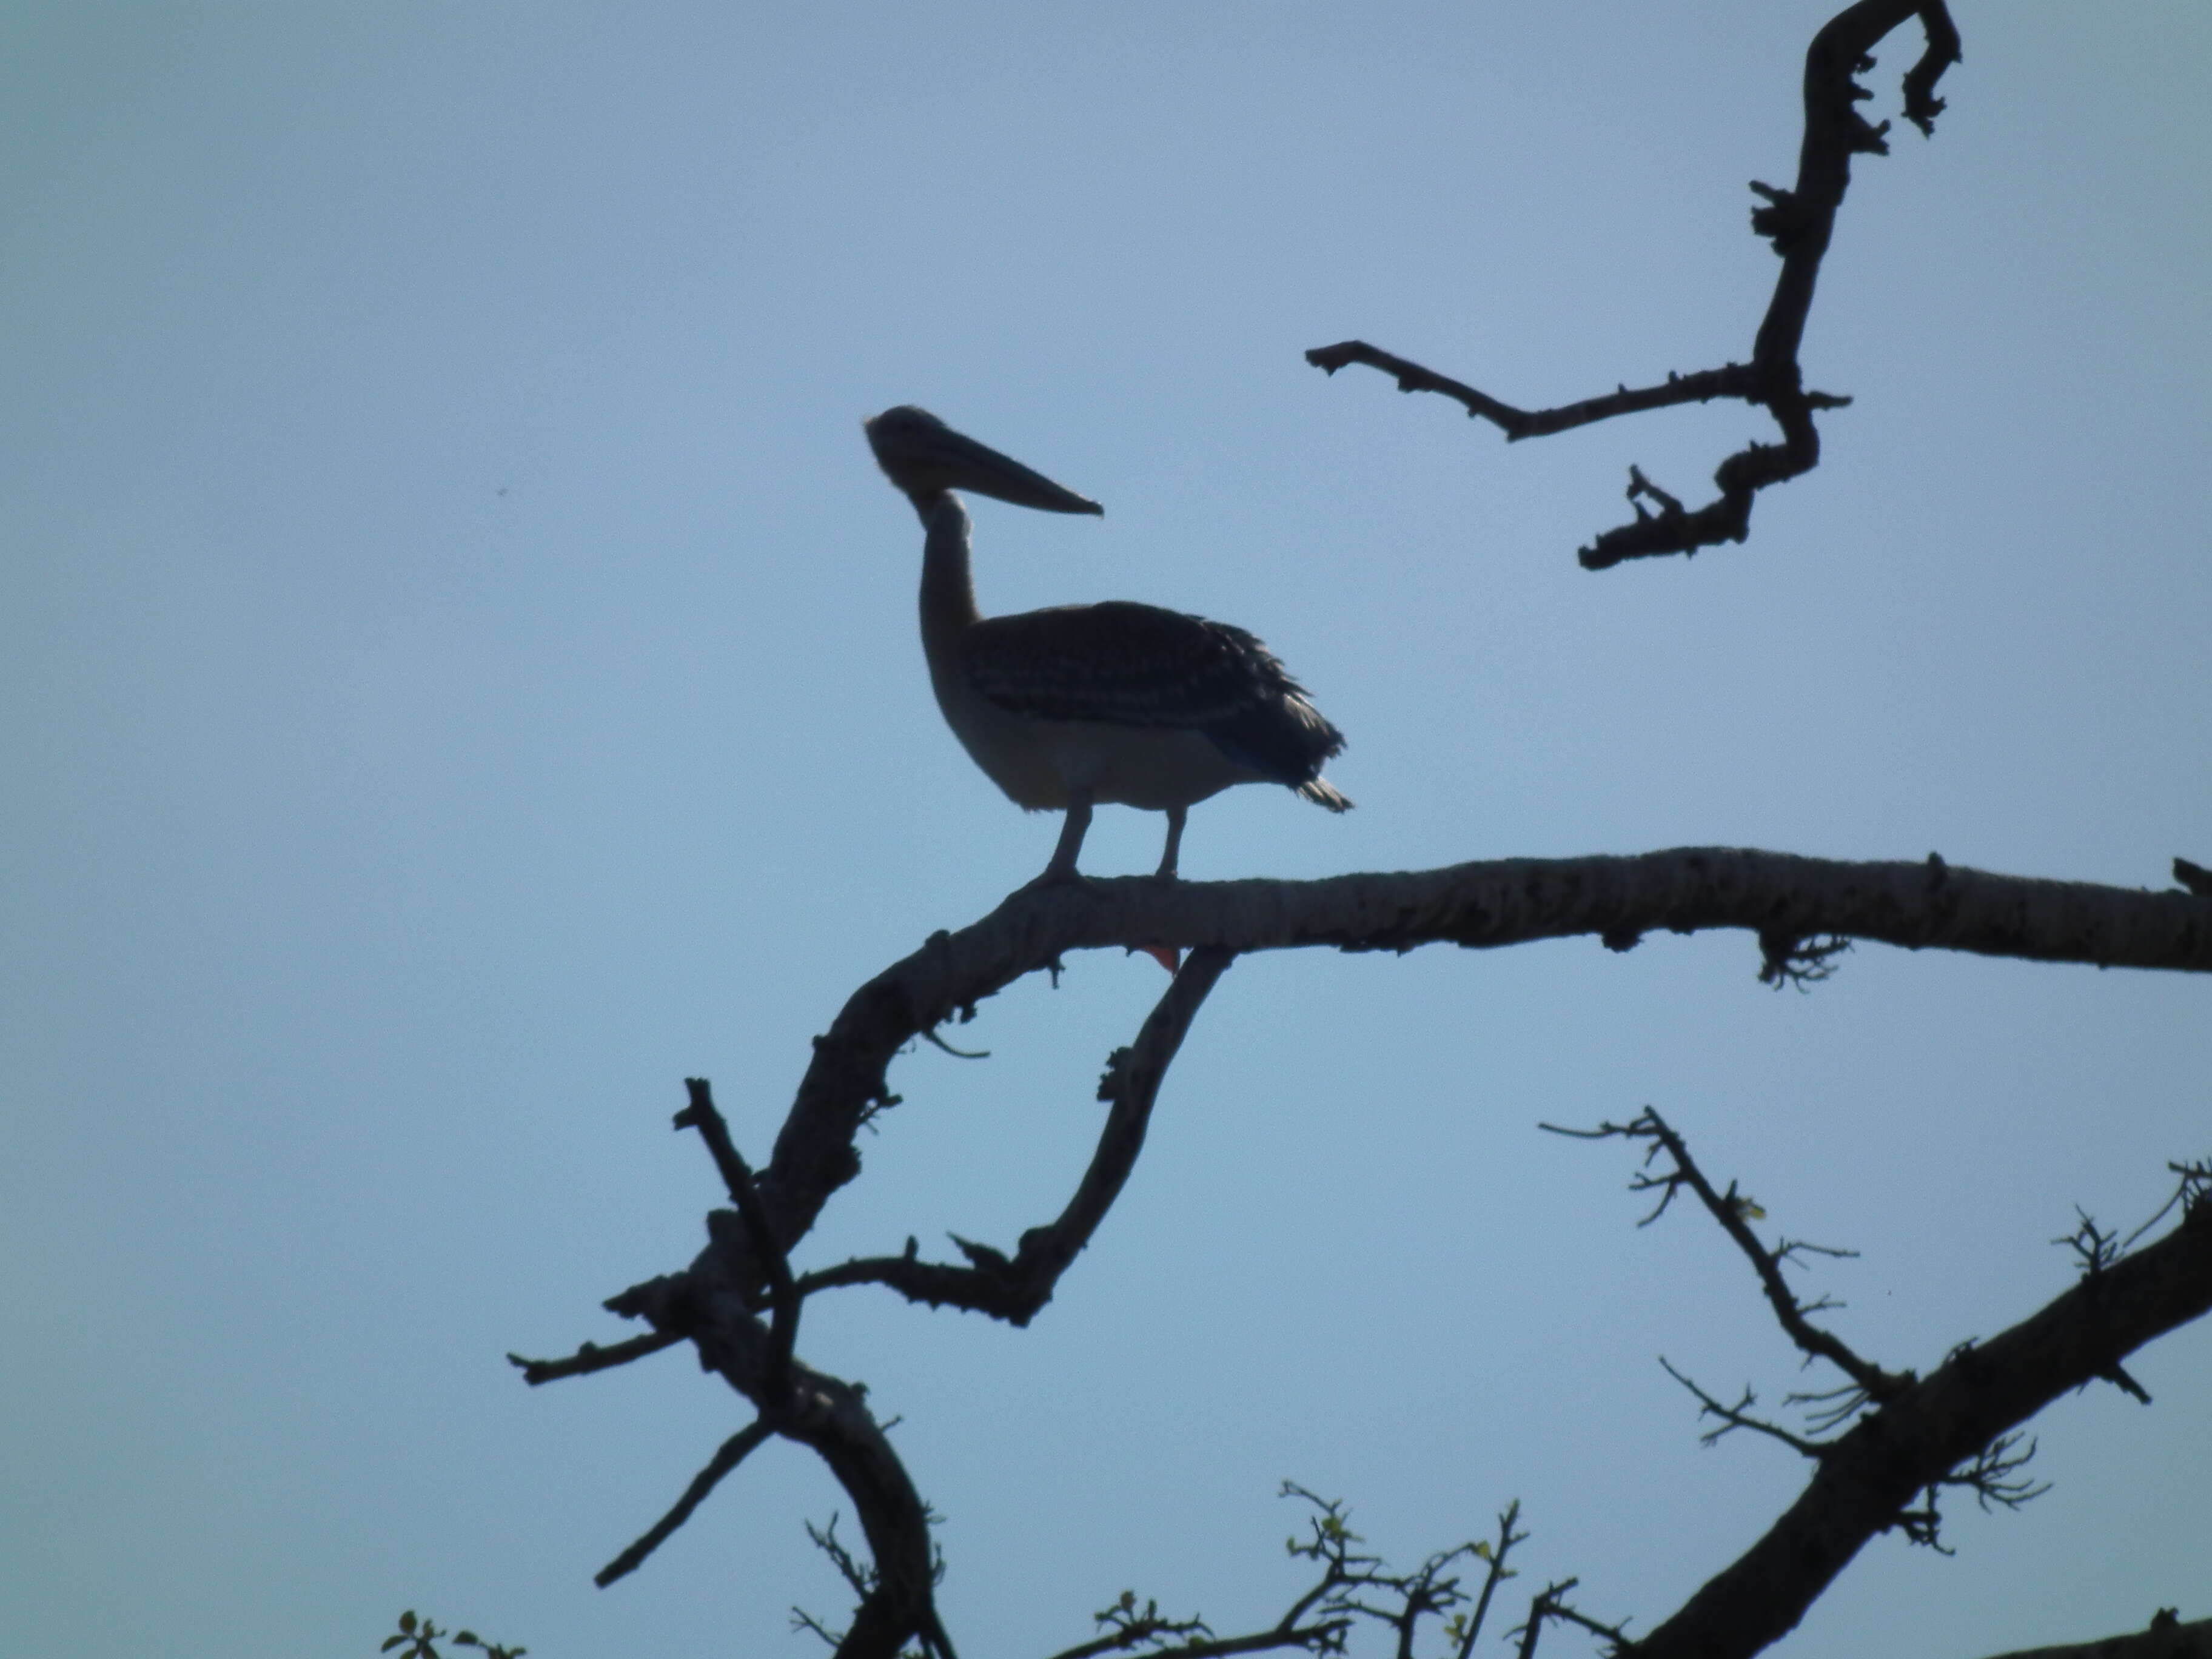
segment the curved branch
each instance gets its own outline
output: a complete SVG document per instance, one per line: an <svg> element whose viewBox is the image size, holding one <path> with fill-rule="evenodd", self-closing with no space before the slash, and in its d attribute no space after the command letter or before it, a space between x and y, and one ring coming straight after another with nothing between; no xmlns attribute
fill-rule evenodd
<svg viewBox="0 0 2212 1659"><path fill-rule="evenodd" d="M1721 397L1765 407L1781 431L1781 444L1753 443L1723 460L1715 474L1717 498L1692 511L1632 466L1628 495L1637 514L1632 521L1603 532L1577 555L1585 568L1603 569L1628 559L1680 553L1747 538L1753 501L1759 490L1811 471L1820 457L1814 413L1850 401L1804 388L1798 355L1822 261L1848 185L1852 155L1887 153L1887 125L1870 125L1856 111L1866 95L1855 77L1872 65L1868 53L1891 32L1917 15L1925 35L1926 49L1903 81L1904 113L1926 135L1944 106L1933 91L1944 71L1961 57L1959 36L1942 0L1859 0L1824 25L1808 49L1803 80L1804 131L1796 185L1788 191L1754 181L1751 187L1763 202L1751 214L1753 233L1767 238L1784 261L1748 363L1670 376L1662 386L1617 392L1547 410L1521 410L1462 382L1358 340L1308 350L1306 360L1329 374L1356 362L1390 374L1402 392L1431 392L1458 400L1471 416L1491 420L1512 441L1555 433L1606 419Z"/></svg>
<svg viewBox="0 0 2212 1659"><path fill-rule="evenodd" d="M1115 1201L1139 1154L1158 1088L1205 997L1234 959L1232 951L1203 946L1194 951L1140 1029L1133 1047L1115 1051L1099 1085L1098 1097L1111 1105L1097 1150L1076 1192L1057 1220L1024 1232L1012 1259L981 1245L956 1239L972 1265L965 1267L917 1261L911 1239L904 1255L853 1261L804 1277L801 1291L864 1283L883 1283L915 1301L981 1311L1023 1327L1049 1301L1058 1279L1087 1243Z"/></svg>

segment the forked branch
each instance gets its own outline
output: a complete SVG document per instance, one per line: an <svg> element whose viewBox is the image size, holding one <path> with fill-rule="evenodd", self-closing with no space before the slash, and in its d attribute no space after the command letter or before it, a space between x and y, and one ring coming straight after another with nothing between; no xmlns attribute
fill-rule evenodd
<svg viewBox="0 0 2212 1659"><path fill-rule="evenodd" d="M1658 1205L1638 1225L1657 1219L1680 1189L1690 1189L1752 1265L1771 1310L1790 1340L1809 1358L1826 1359L1846 1374L1863 1398L1878 1402L1892 1398L1912 1383L1911 1373L1893 1374L1860 1357L1832 1334L1814 1324L1783 1275L1782 1265L1794 1255L1808 1250L1832 1256L1851 1253L1786 1241L1771 1249L1759 1240L1749 1224L1760 1214L1756 1205L1731 1182L1725 1193L1717 1189L1692 1157L1682 1137L1653 1109L1647 1107L1626 1125L1604 1123L1589 1131L1541 1125L1547 1132L1583 1139L1622 1139L1649 1142L1644 1170L1632 1181L1632 1190L1659 1192ZM1762 1422L1729 1419L1729 1412L1698 1391L1711 1412L1740 1426L1757 1428L1804 1449L1804 1443ZM1654 1171L1650 1165L1663 1150L1670 1166Z"/></svg>
<svg viewBox="0 0 2212 1659"><path fill-rule="evenodd" d="M1111 1055L1097 1092L1110 1108L1094 1155L1075 1194L1055 1221L1024 1231L1012 1256L963 1239L954 1239L970 1263L968 1267L921 1261L912 1238L902 1256L860 1259L806 1275L799 1282L801 1292L864 1283L884 1284L913 1301L983 1312L1023 1327L1048 1302L1060 1276L1087 1243L1118 1196L1139 1154L1161 1082L1207 994L1234 959L1232 951L1204 946L1192 953L1140 1029L1134 1044Z"/></svg>

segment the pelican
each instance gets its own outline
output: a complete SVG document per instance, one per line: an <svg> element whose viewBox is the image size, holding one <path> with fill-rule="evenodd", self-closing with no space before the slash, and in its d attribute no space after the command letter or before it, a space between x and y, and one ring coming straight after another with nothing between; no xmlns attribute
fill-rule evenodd
<svg viewBox="0 0 2212 1659"><path fill-rule="evenodd" d="M958 432L921 408L902 404L863 423L878 465L915 507L926 532L920 603L921 635L933 690L946 722L980 768L1016 803L1029 811L1065 810L1061 835L1038 884L1079 880L1076 862L1097 803L1116 803L1167 814L1167 835L1157 877L1174 879L1188 807L1233 785L1273 781L1334 812L1353 804L1318 775L1345 740L1259 639L1237 627L1141 604L1118 602L1061 606L984 619L978 612L969 569L969 520L955 491L966 490L1048 512L1103 514L1102 507Z"/></svg>

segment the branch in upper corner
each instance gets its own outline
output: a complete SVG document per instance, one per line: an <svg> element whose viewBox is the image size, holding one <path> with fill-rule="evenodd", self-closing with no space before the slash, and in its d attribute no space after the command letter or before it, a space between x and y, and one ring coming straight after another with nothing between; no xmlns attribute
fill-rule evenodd
<svg viewBox="0 0 2212 1659"><path fill-rule="evenodd" d="M1768 239L1784 263L1748 363L1670 376L1662 386L1627 389L1547 410L1523 410L1460 381L1357 339L1307 351L1307 361L1329 374L1355 362L1392 374L1401 391L1438 392L1499 427L1510 441L1553 434L1617 416L1726 397L1765 408L1780 429L1781 444L1751 443L1723 462L1713 477L1718 496L1694 511L1632 467L1627 494L1636 517L1600 535L1577 556L1585 568L1602 569L1629 559L1675 554L1746 539L1757 492L1814 469L1820 456L1814 413L1845 405L1850 399L1805 389L1798 357L1820 270L1848 183L1853 155L1887 153L1887 125L1870 125L1856 111L1866 94L1855 77L1872 66L1869 53L1889 33L1916 15L1921 20L1926 48L1903 81L1904 113L1926 135L1943 106L1934 90L1944 71L1960 58L1960 38L1942 0L1860 0L1832 18L1816 35L1807 53L1803 85L1805 122L1796 184L1788 191L1754 181L1753 233Z"/></svg>

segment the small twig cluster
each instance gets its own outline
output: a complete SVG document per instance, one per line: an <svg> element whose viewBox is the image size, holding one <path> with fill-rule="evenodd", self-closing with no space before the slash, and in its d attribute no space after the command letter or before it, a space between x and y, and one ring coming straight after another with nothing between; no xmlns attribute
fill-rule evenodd
<svg viewBox="0 0 2212 1659"><path fill-rule="evenodd" d="M1528 1535L1517 1529L1520 1505L1510 1503L1499 1516L1495 1539L1470 1541L1431 1555L1410 1572L1393 1571L1381 1558L1364 1552L1342 1501L1323 1498L1294 1482L1285 1481L1280 1494L1308 1505L1306 1534L1285 1539L1286 1553L1319 1567L1319 1574L1272 1626L1223 1637L1204 1618L1173 1619L1161 1614L1156 1600L1139 1604L1134 1590L1125 1590L1114 1604L1093 1615L1099 1635L1053 1656L1051 1659L1097 1659L1112 1654L1171 1655L1174 1659L1218 1659L1219 1656L1295 1650L1321 1655L1345 1655L1352 1633L1364 1623L1389 1630L1398 1655L1412 1659L1428 1620L1436 1620L1447 1659L1469 1659L1500 1585L1516 1573L1506 1565L1508 1556ZM1477 1562L1485 1568L1481 1586L1471 1594L1462 1584L1461 1571Z"/></svg>

